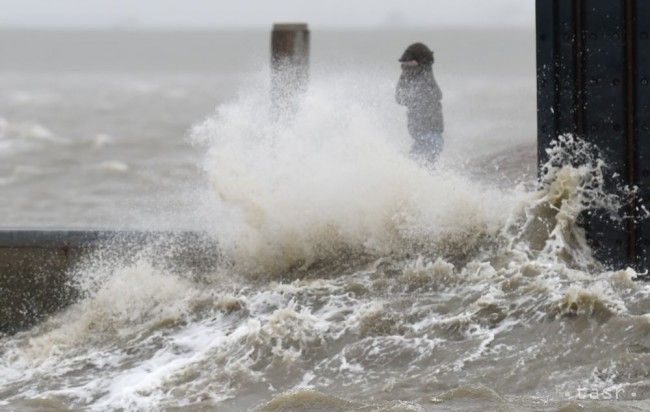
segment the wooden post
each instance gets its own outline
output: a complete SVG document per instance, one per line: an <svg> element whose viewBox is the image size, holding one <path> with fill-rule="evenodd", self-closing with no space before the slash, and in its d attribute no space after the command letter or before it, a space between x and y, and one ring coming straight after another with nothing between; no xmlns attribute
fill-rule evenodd
<svg viewBox="0 0 650 412"><path fill-rule="evenodd" d="M306 90L307 86L309 70L309 31L306 23L284 24L274 24L271 39L271 61L272 75L271 95L274 115L279 116L295 110L297 96Z"/></svg>

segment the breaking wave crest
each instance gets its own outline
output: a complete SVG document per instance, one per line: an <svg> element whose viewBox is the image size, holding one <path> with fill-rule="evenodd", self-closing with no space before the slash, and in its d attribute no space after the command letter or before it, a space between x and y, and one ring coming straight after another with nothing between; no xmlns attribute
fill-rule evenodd
<svg viewBox="0 0 650 412"><path fill-rule="evenodd" d="M444 154L434 171L410 160L403 122L380 92L357 78L313 83L290 121L267 117L267 94L251 90L234 103L221 106L214 116L193 129L193 141L206 147L205 171L214 189L213 205L225 223L216 235L220 246L221 266L205 274L167 269L165 253L145 252L125 263L95 255L77 270L75 278L85 292L78 303L30 330L0 340L0 405L29 408L39 402L96 410L171 408L237 410L416 410L439 407L462 411L481 407L547 410L574 406L576 388L623 388L644 406L650 398L649 356L650 292L632 280L632 269L607 270L593 258L578 220L586 210L595 206L617 213L626 199L603 191L602 178L605 166L584 143L564 135L553 148L540 185L530 176L527 183L506 190L497 182L476 181L460 160ZM565 162L568 151L585 154L580 162Z"/></svg>
<svg viewBox="0 0 650 412"><path fill-rule="evenodd" d="M209 147L204 169L212 184L217 202L229 213L227 220L239 222L230 231L220 234L223 247L231 250L237 261L258 264L262 269L276 272L349 253L379 256L388 254L441 249L462 255L474 250L483 237L493 237L527 194L520 190L503 191L474 182L467 174L447 166L454 159L443 159L441 166L434 173L408 157L408 142L403 119L391 114L395 107L383 107L376 102L387 100L375 94L359 94L359 90L374 90L368 85L342 82L334 87L328 81L315 85L303 98L295 114L278 121L266 115L267 99L259 93L244 94L238 102L220 107L215 115L193 130L193 139Z"/></svg>

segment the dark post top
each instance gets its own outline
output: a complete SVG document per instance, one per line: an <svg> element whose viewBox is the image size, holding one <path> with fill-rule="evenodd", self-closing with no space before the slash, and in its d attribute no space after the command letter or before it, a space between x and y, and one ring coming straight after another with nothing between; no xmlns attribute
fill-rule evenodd
<svg viewBox="0 0 650 412"><path fill-rule="evenodd" d="M275 23L273 26L273 30L276 31L307 31L308 27L306 23Z"/></svg>
<svg viewBox="0 0 650 412"><path fill-rule="evenodd" d="M281 65L306 66L308 64L309 46L309 31L306 23L274 23L271 39L271 55L274 70L278 70Z"/></svg>

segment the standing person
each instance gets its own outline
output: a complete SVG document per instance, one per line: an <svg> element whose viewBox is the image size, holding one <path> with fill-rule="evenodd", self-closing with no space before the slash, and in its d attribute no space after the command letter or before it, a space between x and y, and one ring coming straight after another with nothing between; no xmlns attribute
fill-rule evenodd
<svg viewBox="0 0 650 412"><path fill-rule="evenodd" d="M435 163L443 147L442 133L444 128L441 99L442 93L433 75L432 66L434 62L433 52L424 43L414 43L407 48L399 60L401 62L402 72L397 85L395 94L397 103L407 107L408 130L414 141L410 154L431 164Z"/></svg>

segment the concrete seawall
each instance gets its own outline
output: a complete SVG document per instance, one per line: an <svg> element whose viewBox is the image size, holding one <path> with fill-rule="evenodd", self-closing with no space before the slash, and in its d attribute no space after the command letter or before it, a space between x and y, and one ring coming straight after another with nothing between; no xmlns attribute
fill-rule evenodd
<svg viewBox="0 0 650 412"><path fill-rule="evenodd" d="M127 263L146 249L161 257L157 263L172 271L183 271L187 273L200 273L216 266L218 259L217 242L202 233L192 232L103 231L99 230L0 230L0 333L12 333L31 326L50 314L60 310L78 299L81 293L74 275L77 270L92 262L94 258L118 263Z"/></svg>

